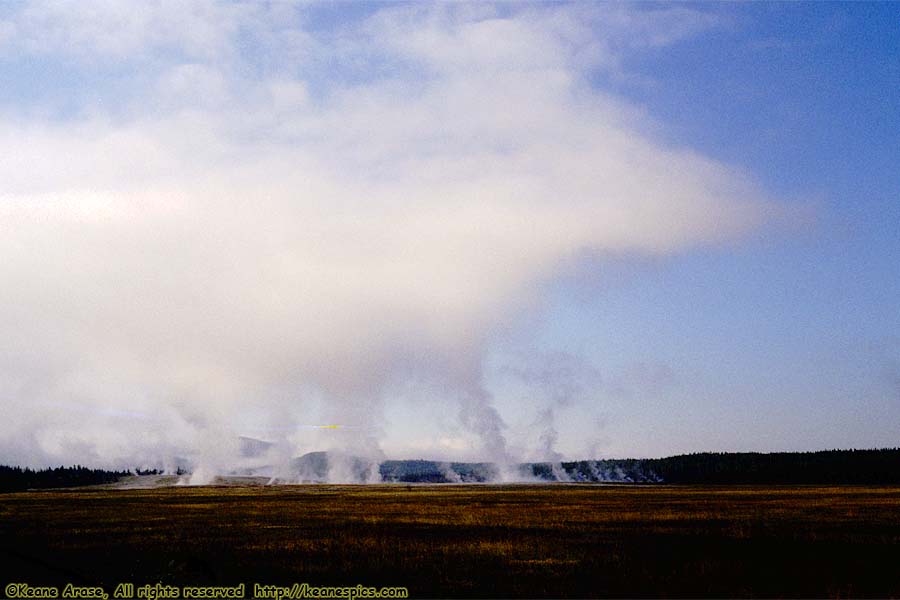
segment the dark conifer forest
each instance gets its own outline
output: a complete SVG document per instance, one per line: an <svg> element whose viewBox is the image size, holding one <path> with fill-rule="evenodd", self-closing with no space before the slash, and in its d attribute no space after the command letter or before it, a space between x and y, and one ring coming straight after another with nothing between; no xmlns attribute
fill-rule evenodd
<svg viewBox="0 0 900 600"><path fill-rule="evenodd" d="M92 469L78 465L70 467L60 467L35 470L28 468L0 466L0 492L13 492L31 489L73 487L117 482L121 477L131 474L126 471L110 471L99 469Z"/></svg>

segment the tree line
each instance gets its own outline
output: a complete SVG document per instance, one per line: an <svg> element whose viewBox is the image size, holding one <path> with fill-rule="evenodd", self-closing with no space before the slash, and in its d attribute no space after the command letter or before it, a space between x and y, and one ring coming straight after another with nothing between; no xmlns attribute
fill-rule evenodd
<svg viewBox="0 0 900 600"><path fill-rule="evenodd" d="M846 450L831 450L812 452L750 453L698 453L643 461L644 468L658 475L665 483L761 484L900 484L900 448L884 449Z"/></svg>
<svg viewBox="0 0 900 600"><path fill-rule="evenodd" d="M900 448L889 449L831 450L810 452L742 453L710 452L681 455L655 459L609 459L590 461L564 462L560 465L570 480L578 482L622 482L678 484L900 484ZM550 463L534 463L529 466L536 477L550 481L557 480Z"/></svg>
<svg viewBox="0 0 900 600"><path fill-rule="evenodd" d="M563 462L559 465L571 481L610 481L673 484L885 484L900 485L900 448L859 450L832 450L812 452L746 453L705 452L654 459L610 459L594 461ZM23 491L29 489L56 488L114 483L123 477L135 473L142 475L159 474L158 470L112 471L76 466L36 470L0 465L0 492ZM387 461L380 466L384 480L415 481L446 481L439 464L429 461ZM480 472L492 465L453 463L453 468L464 481L477 481L489 477ZM558 480L551 463L529 463L522 465L533 476L550 481Z"/></svg>
<svg viewBox="0 0 900 600"><path fill-rule="evenodd" d="M71 487L112 483L132 473L125 471L111 471L99 469L92 469L77 465L69 467L60 467L35 470L28 468L5 466L0 465L0 492L12 492L33 489Z"/></svg>

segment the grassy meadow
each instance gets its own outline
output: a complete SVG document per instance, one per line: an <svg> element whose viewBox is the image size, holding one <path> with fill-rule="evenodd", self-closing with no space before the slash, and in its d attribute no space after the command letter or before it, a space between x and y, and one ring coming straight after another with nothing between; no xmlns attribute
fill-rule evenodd
<svg viewBox="0 0 900 600"><path fill-rule="evenodd" d="M119 582L174 584L301 583L328 585L407 586L411 597L532 597L763 596L825 597L900 596L900 487L888 487L555 485L445 485L164 487L152 489L70 489L0 495L0 537L3 553L0 583L104 585L110 591Z"/></svg>

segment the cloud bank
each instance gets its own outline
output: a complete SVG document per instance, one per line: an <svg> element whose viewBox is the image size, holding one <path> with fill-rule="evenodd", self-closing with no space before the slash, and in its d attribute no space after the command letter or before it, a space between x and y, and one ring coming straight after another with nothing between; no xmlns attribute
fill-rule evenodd
<svg viewBox="0 0 900 600"><path fill-rule="evenodd" d="M267 428L289 457L305 450L338 448L353 454L380 455L384 409L395 385L416 378L441 390L441 412L471 435L474 453L492 460L513 460L481 366L492 332L538 306L541 288L586 252L665 254L737 237L765 220L768 203L746 174L691 151L659 142L642 111L597 87L596 76L621 71L624 57L636 48L666 45L716 24L716 19L692 10L633 7L440 5L382 6L337 18L322 7L225 3L75 3L15 5L0 23L0 52L7 62L30 61L39 83L28 100L7 101L0 113L0 346L0 462L35 464L80 462L100 466L172 464L180 457L209 472L229 468L242 432ZM70 94L53 87L54 68L71 70L86 82ZM353 426L330 432L303 427L313 422Z"/></svg>

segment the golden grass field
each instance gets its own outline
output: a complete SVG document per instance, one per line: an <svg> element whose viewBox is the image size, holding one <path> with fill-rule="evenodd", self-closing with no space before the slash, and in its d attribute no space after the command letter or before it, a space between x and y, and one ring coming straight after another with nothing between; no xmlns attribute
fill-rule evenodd
<svg viewBox="0 0 900 600"><path fill-rule="evenodd" d="M756 596L823 597L900 596L900 487L745 487L566 485L384 485L366 486L308 485L299 486L175 487L130 490L85 488L0 495L0 535L3 551L2 586L11 580L40 584L101 584L110 589L119 582L187 584L283 583L306 582L315 585L407 586L411 597L539 597Z"/></svg>

